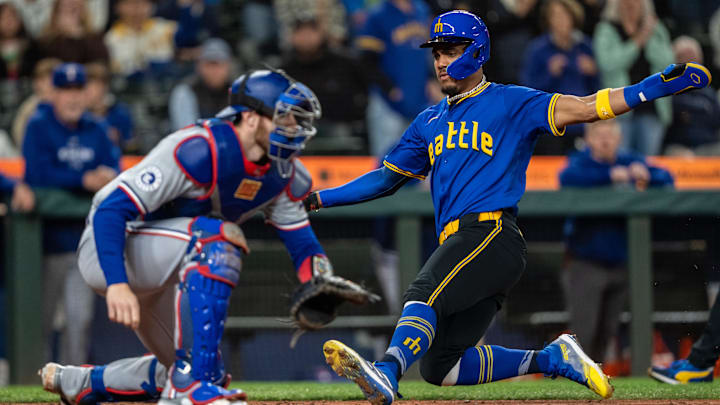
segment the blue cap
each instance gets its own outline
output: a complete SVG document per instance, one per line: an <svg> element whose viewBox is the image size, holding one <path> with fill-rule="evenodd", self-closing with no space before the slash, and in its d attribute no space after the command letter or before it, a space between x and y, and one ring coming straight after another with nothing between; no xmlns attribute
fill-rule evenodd
<svg viewBox="0 0 720 405"><path fill-rule="evenodd" d="M53 72L52 81L53 85L58 88L75 87L83 87L86 82L86 73L83 65L75 63L64 63L56 67Z"/></svg>

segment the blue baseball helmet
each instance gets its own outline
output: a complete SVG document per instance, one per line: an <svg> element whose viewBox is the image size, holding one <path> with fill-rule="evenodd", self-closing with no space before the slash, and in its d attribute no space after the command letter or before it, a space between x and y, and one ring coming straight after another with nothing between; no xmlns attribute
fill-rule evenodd
<svg viewBox="0 0 720 405"><path fill-rule="evenodd" d="M446 68L448 75L457 80L461 80L475 73L490 58L490 41L488 29L485 24L479 17L467 11L455 10L440 15L435 18L430 28L430 39L420 46L424 48L444 44L468 44L463 54Z"/></svg>
<svg viewBox="0 0 720 405"><path fill-rule="evenodd" d="M229 105L215 116L224 119L230 119L243 111L254 111L273 120L275 127L274 131L270 133L270 147L267 155L277 162L278 170L283 177L289 176L292 172L292 158L296 156L304 149L305 145L317 132L314 123L321 115L321 108L318 100L314 93L305 85L296 81L280 70L256 70L243 75L234 81L229 90Z"/></svg>

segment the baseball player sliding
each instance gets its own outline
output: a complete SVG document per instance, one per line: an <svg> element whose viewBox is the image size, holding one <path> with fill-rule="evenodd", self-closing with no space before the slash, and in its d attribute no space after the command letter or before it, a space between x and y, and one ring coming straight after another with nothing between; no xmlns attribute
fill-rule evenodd
<svg viewBox="0 0 720 405"><path fill-rule="evenodd" d="M78 367L47 363L40 372L45 390L60 394L64 403L93 404L97 402L160 399L161 404L245 404L245 392L227 389L228 379L219 349L230 295L238 281L243 255L250 252L238 224L261 211L286 245L303 286L300 296L319 300L318 286L331 283L333 292L358 304L373 296L356 285L332 274L332 268L313 232L301 201L311 189L311 177L296 157L316 131L314 121L320 117L320 105L313 91L279 71L259 70L240 76L230 87L229 105L215 117L187 127L164 138L138 165L124 172L95 195L78 251L79 266L84 279L96 291L106 297L109 319L134 329L152 355L120 360L104 366Z"/></svg>
<svg viewBox="0 0 720 405"><path fill-rule="evenodd" d="M712 80L706 67L692 63L672 65L634 85L613 89L605 89L585 97L552 94L512 85L502 85L486 81L482 67L489 57L489 33L481 19L469 12L453 11L437 16L430 27L430 40L421 47L431 47L437 78L447 98L419 114L406 131L399 143L385 158L382 167L340 187L313 193L304 201L308 210L359 203L391 194L411 178L423 178L430 173L436 225L440 245L424 265L405 293L405 305L385 355L379 362L370 363L340 341L330 340L324 344L324 356L335 372L357 383L368 400L376 405L392 403L397 393L399 380L410 365L421 358L420 371L425 381L442 386L483 384L529 373L543 373L551 377L562 376L582 384L604 398L612 396L613 388L599 366L586 355L571 335L563 335L542 350L515 350L493 345L476 346L511 288L522 275L526 262L526 244L516 222L517 204L525 190L525 174L535 142L544 133L562 136L566 125L613 118L641 104L665 96L707 86Z"/></svg>

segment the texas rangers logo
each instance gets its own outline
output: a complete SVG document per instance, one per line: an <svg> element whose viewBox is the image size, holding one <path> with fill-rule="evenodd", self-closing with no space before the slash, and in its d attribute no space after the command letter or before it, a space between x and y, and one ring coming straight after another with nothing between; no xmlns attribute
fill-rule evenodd
<svg viewBox="0 0 720 405"><path fill-rule="evenodd" d="M140 189L146 192L154 191L158 189L162 181L162 173L157 166L148 166L141 171L135 178L135 185Z"/></svg>
<svg viewBox="0 0 720 405"><path fill-rule="evenodd" d="M255 198L262 185L262 182L248 179L243 179L239 186L237 188L234 194L234 197L240 199L251 201Z"/></svg>

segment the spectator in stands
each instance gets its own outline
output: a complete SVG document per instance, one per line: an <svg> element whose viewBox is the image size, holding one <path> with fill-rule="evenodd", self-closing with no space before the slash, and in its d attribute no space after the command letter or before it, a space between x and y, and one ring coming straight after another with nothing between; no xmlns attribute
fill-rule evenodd
<svg viewBox="0 0 720 405"><path fill-rule="evenodd" d="M666 134L666 145L665 154L672 155L690 156L699 155L720 155L720 104L715 90L711 88L704 88L699 91L682 94L672 98L673 112L673 121ZM703 63L703 53L699 44L693 37L682 36L673 41L673 48L677 64L690 62Z"/></svg>
<svg viewBox="0 0 720 405"><path fill-rule="evenodd" d="M10 0L20 12L26 29L33 38L37 38L41 36L47 27L56 0ZM89 13L91 27L94 32L104 32L109 17L108 0L85 0L84 2Z"/></svg>
<svg viewBox="0 0 720 405"><path fill-rule="evenodd" d="M273 8L272 0L248 0L243 3L240 22L242 35L239 47L243 59L250 63L258 62L265 56L272 54L278 55L278 25Z"/></svg>
<svg viewBox="0 0 720 405"><path fill-rule="evenodd" d="M548 32L530 43L526 54L521 83L526 86L549 92L555 92L583 96L596 92L599 87L599 79L590 39L577 29L582 26L584 15L583 9L576 0L549 0L544 3L541 13L543 22ZM583 134L583 125L568 126L562 142L546 137L550 142L540 142L535 153L556 154L565 154L574 148L574 140Z"/></svg>
<svg viewBox="0 0 720 405"><path fill-rule="evenodd" d="M178 23L178 29L175 34L175 43L179 51L186 49L198 49L198 53L202 43L209 38L216 37L219 33L220 29L217 16L217 3L203 0L165 0L160 2L155 16L174 21ZM194 60L196 55L187 58ZM181 55L179 59L185 59Z"/></svg>
<svg viewBox="0 0 720 405"><path fill-rule="evenodd" d="M33 92L19 107L12 125L12 138L17 148L21 148L26 130L27 122L34 113L39 103L50 101L50 94L52 90L52 73L56 66L62 62L58 59L52 58L48 58L40 61L35 65L32 84Z"/></svg>
<svg viewBox="0 0 720 405"><path fill-rule="evenodd" d="M476 11L486 24L492 35L491 57L487 63L482 66L487 77L492 77L494 82L503 83L520 83L521 72L525 50L532 39L538 35L539 31L538 27L539 13L538 0L515 0L511 1L503 0L477 0L471 3L471 11Z"/></svg>
<svg viewBox="0 0 720 405"><path fill-rule="evenodd" d="M316 94L323 108L322 118L318 121L318 135L309 148L309 152L316 153L347 154L368 154L367 134L365 119L370 84L368 75L358 59L346 53L330 48L327 34L322 24L314 17L308 15L298 19L294 24L290 39L292 50L287 56L281 68L293 77L309 86Z"/></svg>
<svg viewBox="0 0 720 405"><path fill-rule="evenodd" d="M615 2L609 2L604 18L597 26L593 40L593 47L604 87L616 88L638 82L653 72L661 71L674 60L668 31L655 15L652 2L648 0L619 0ZM646 155L654 155L659 154L666 125L670 123L672 116L672 100L668 98L656 100L652 103L645 103L619 119L622 123L622 147Z"/></svg>
<svg viewBox="0 0 720 405"><path fill-rule="evenodd" d="M117 99L114 94L109 92L110 76L107 66L100 63L91 63L86 66L87 75L86 94L86 98L90 112L107 125L108 135L113 142L124 152L137 152L137 143L134 138L132 117L128 106Z"/></svg>
<svg viewBox="0 0 720 405"><path fill-rule="evenodd" d="M567 260L562 279L567 307L570 314L570 328L588 355L601 361L605 356L608 343L617 335L620 313L624 306L627 296L627 242L624 218L597 218L582 217L567 219L565 226ZM587 124L585 138L587 149L571 154L567 167L560 174L560 187L604 187L608 186L631 187L640 190L656 186L672 186L673 178L666 170L648 165L642 156L619 151L621 138L620 127L615 119Z"/></svg>
<svg viewBox="0 0 720 405"><path fill-rule="evenodd" d="M414 117L428 105L430 101L426 92L427 83L433 74L427 54L418 46L426 40L428 35L427 28L430 16L425 4L417 0L386 0L370 10L366 21L355 41L355 45L362 55L364 68L368 69L378 87L371 94L368 107L368 125L371 154L381 157L395 144Z"/></svg>
<svg viewBox="0 0 720 405"><path fill-rule="evenodd" d="M203 117L212 117L225 107L228 103L228 89L231 83L232 56L230 48L226 42L217 38L211 38L204 42L196 66L196 73L192 76L176 86L171 93L169 103L169 112L172 129L176 130L191 124Z"/></svg>
<svg viewBox="0 0 720 405"><path fill-rule="evenodd" d="M27 67L26 56L26 52L30 43L26 35L22 20L14 4L7 2L0 2L0 78L13 80L17 79L21 76L29 76L31 70Z"/></svg>
<svg viewBox="0 0 720 405"><path fill-rule="evenodd" d="M57 58L65 62L85 63L96 62L108 63L109 59L108 52L101 34L93 30L85 0L56 0L52 9L50 20L48 25L29 51L30 53L31 63L46 58Z"/></svg>
<svg viewBox="0 0 720 405"><path fill-rule="evenodd" d="M119 153L108 137L104 126L87 113L84 88L86 81L86 75L82 64L60 64L53 72L53 88L49 103L40 103L29 123L23 145L23 153L26 163L25 180L31 187L51 187L76 192L94 193L114 178L118 169ZM44 305L44 330L46 339L50 334L56 308L63 307L65 314L66 326L63 335L60 358L62 362L87 363L89 328L93 313L94 294L84 282L77 267L75 253L84 225L82 220L69 220L59 219L44 221L43 241L45 274L42 294Z"/></svg>
<svg viewBox="0 0 720 405"><path fill-rule="evenodd" d="M339 0L274 0L274 7L279 25L283 48L287 49L292 46L290 38L296 21L299 19L315 19L325 33L327 44L332 47L342 46L348 35L345 9Z"/></svg>
<svg viewBox="0 0 720 405"><path fill-rule="evenodd" d="M105 36L105 42L110 52L111 72L130 78L140 78L147 74L158 77L172 71L172 63L175 50L174 38L178 23L153 16L153 5L151 0L116 0L115 9L118 19Z"/></svg>

